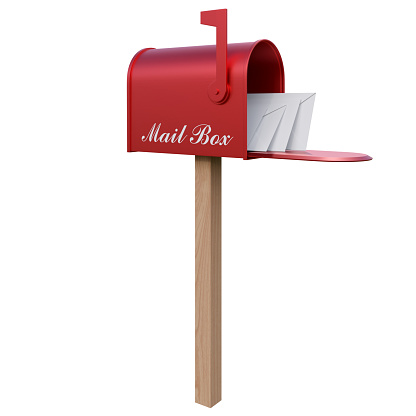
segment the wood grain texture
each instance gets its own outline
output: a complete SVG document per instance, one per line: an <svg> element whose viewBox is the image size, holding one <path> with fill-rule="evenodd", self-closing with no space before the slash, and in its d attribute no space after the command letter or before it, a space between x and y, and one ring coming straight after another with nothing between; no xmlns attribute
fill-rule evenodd
<svg viewBox="0 0 416 416"><path fill-rule="evenodd" d="M195 401L210 408L221 400L221 158L200 156L196 156L195 163Z"/></svg>

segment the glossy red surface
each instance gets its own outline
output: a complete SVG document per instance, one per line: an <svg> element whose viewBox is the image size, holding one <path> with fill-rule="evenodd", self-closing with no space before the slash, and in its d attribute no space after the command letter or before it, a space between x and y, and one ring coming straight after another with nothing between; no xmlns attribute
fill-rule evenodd
<svg viewBox="0 0 416 416"><path fill-rule="evenodd" d="M294 160L318 161L329 162L351 162L372 160L372 158L366 154L346 152L322 151L309 150L305 151L297 151L275 152L248 152L248 159L261 158L285 159Z"/></svg>
<svg viewBox="0 0 416 416"><path fill-rule="evenodd" d="M274 44L266 39L251 43L229 44L227 60L227 81L229 89L228 99L222 104L215 104L208 95L208 88L216 79L216 45L165 49L148 49L140 51L131 62L128 73L128 151L135 151L184 154L223 157L236 157L247 158L247 93L271 93L284 92L284 72L282 60L278 51ZM209 140L204 144L206 137L201 141L191 140L200 125L210 125ZM149 141L148 137L154 124L156 129L160 122L159 139ZM172 143L170 139L176 133L175 141L186 125L183 136L187 136L182 142L176 141Z"/></svg>

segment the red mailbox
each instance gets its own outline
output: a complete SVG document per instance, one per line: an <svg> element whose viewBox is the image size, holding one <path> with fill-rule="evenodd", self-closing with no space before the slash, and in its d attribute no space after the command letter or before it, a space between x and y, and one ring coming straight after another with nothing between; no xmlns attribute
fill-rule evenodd
<svg viewBox="0 0 416 416"><path fill-rule="evenodd" d="M371 160L370 156L354 153L315 151L248 151L247 140L248 94L285 93L285 77L281 56L275 45L268 40L227 45L227 10L201 12L201 23L216 27L217 45L166 49L143 49L132 58L128 72L128 152L136 151L195 155L195 401L210 408L221 400L221 186L221 157L294 159L324 161L356 161ZM257 126L257 137L268 139L266 132ZM278 95L273 98L287 99L287 95ZM255 147L250 144L250 149L264 149L264 147ZM283 147L269 147L274 150Z"/></svg>
<svg viewBox="0 0 416 416"><path fill-rule="evenodd" d="M217 27L217 44L210 46L187 47L164 49L143 49L135 55L129 66L127 86L128 94L127 112L128 124L128 138L127 147L129 152L138 151L220 157L240 157L245 159L265 157L270 158L334 161L347 161L370 160L370 156L354 153L313 151L247 152L247 93L284 93L284 67L279 51L273 43L267 40L261 40L251 43L227 44L227 10L215 10L201 13L201 23Z"/></svg>
<svg viewBox="0 0 416 416"><path fill-rule="evenodd" d="M226 20L219 19L217 27L217 45L166 49L144 49L137 53L131 62L128 73L128 151L140 151L224 157L241 157L247 160L247 93L271 93L284 92L284 70L282 60L278 50L272 42L265 40L250 43L230 44L227 48L226 29Z"/></svg>

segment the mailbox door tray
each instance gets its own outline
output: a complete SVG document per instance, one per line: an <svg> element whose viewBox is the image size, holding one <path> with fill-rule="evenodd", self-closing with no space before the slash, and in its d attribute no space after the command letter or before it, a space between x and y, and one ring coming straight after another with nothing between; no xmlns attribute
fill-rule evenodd
<svg viewBox="0 0 416 416"><path fill-rule="evenodd" d="M247 159L264 158L281 159L313 161L336 162L346 162L367 161L372 159L371 157L365 154L358 153L326 151L309 150L303 151L297 151L290 150L283 152L247 152Z"/></svg>

